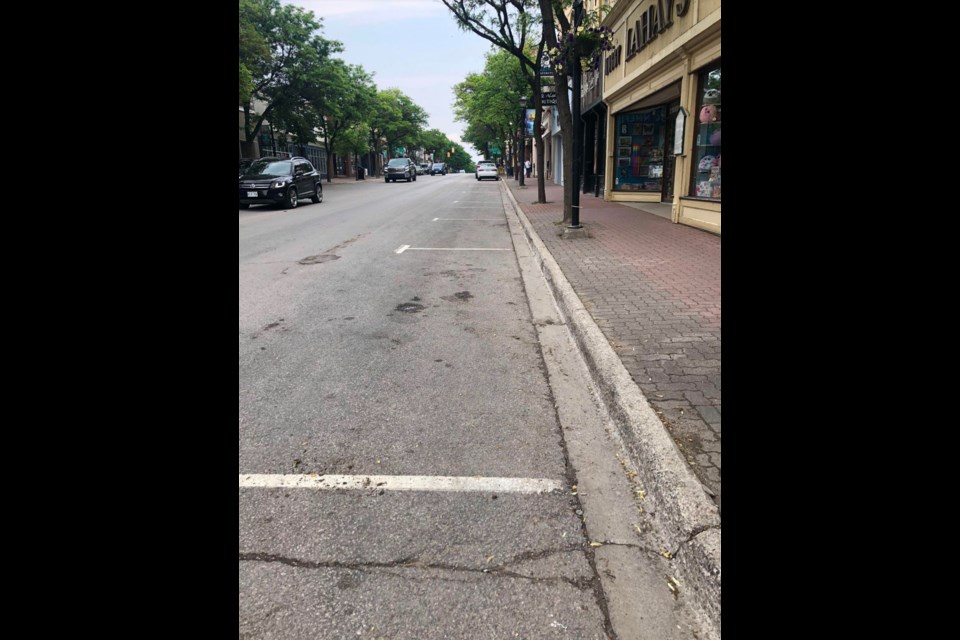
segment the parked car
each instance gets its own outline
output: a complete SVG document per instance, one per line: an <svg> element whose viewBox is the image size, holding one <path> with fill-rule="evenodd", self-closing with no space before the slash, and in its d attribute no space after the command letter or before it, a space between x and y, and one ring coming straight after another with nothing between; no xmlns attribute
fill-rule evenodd
<svg viewBox="0 0 960 640"><path fill-rule="evenodd" d="M479 181L483 179L490 179L499 180L499 175L495 163L483 161L477 164L475 172L476 179Z"/></svg>
<svg viewBox="0 0 960 640"><path fill-rule="evenodd" d="M307 159L302 157L293 157L284 159L273 157L266 157L253 161L247 166L239 180L239 207L246 210L252 204L273 204L295 209L301 198L309 198L315 203L322 202L323 197L321 176Z"/></svg>
<svg viewBox="0 0 960 640"><path fill-rule="evenodd" d="M418 175L423 175L429 173L430 169L430 163L420 163L418 166L418 172L417 170Z"/></svg>
<svg viewBox="0 0 960 640"><path fill-rule="evenodd" d="M430 172L430 176L438 174L442 175L446 175L447 171L446 163L434 163L431 168Z"/></svg>
<svg viewBox="0 0 960 640"><path fill-rule="evenodd" d="M416 181L417 172L417 168L414 162L409 158L393 158L386 164L384 175L385 182L390 182L403 178L407 181Z"/></svg>

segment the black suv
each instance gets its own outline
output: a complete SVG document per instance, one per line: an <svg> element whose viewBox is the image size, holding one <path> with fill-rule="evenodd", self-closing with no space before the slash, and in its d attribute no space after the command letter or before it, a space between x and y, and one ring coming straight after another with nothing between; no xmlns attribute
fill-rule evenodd
<svg viewBox="0 0 960 640"><path fill-rule="evenodd" d="M416 181L417 171L416 165L411 158L393 158L386 164L384 175L385 182L395 181L403 177L407 181Z"/></svg>
<svg viewBox="0 0 960 640"><path fill-rule="evenodd" d="M239 208L248 209L251 204L275 204L292 209L297 207L300 198L309 198L315 203L323 202L322 177L305 157L293 157L284 159L273 157L267 157L252 161L239 180Z"/></svg>
<svg viewBox="0 0 960 640"><path fill-rule="evenodd" d="M430 172L431 176L438 174L443 175L447 175L447 167L446 163L434 163L431 168Z"/></svg>

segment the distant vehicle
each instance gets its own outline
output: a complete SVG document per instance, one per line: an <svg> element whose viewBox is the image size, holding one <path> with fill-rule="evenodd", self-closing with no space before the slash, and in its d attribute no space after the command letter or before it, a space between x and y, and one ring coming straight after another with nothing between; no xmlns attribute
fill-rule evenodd
<svg viewBox="0 0 960 640"><path fill-rule="evenodd" d="M252 204L275 204L292 209L297 207L300 199L309 197L314 203L322 202L323 197L321 176L307 159L302 157L294 157L283 159L275 157L267 157L252 161L246 168L239 180L239 208L246 209Z"/></svg>
<svg viewBox="0 0 960 640"><path fill-rule="evenodd" d="M386 164L384 176L385 182L395 181L401 178L405 179L407 182L416 181L417 171L417 167L410 158L393 158Z"/></svg>
<svg viewBox="0 0 960 640"><path fill-rule="evenodd" d="M430 163L419 163L417 169L417 175L423 175L429 173L430 169Z"/></svg>
<svg viewBox="0 0 960 640"><path fill-rule="evenodd" d="M490 179L499 180L499 176L497 168L494 162L479 162L476 167L475 174L477 180Z"/></svg>
<svg viewBox="0 0 960 640"><path fill-rule="evenodd" d="M431 168L430 172L430 176L438 174L442 175L446 175L447 171L446 163L434 163Z"/></svg>

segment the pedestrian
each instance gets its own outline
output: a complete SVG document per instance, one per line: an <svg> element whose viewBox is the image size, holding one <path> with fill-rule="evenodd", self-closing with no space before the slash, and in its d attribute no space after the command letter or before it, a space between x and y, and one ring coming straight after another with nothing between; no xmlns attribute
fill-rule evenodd
<svg viewBox="0 0 960 640"><path fill-rule="evenodd" d="M531 160L527 159L524 164L525 164L525 174L527 178L531 177L531 173L532 167Z"/></svg>

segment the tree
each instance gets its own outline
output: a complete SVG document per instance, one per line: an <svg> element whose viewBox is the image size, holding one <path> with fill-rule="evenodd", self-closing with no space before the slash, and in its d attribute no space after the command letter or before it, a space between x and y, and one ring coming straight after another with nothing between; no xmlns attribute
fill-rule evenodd
<svg viewBox="0 0 960 640"><path fill-rule="evenodd" d="M533 28L540 20L537 11L537 0L441 0L454 15L460 29L469 30L516 57L527 80L535 111L534 133L539 149L543 148L541 125L542 105L540 91L539 63L545 42L542 37L533 36ZM545 203L544 160L542 152L537 159L538 202ZM517 101L513 109L519 114L520 106ZM540 0L541 9L545 0Z"/></svg>
<svg viewBox="0 0 960 640"><path fill-rule="evenodd" d="M604 50L611 48L608 36L612 35L608 29L598 27L603 15L611 7L602 5L597 12L585 12L576 34L565 12L570 6L570 0L538 0L543 18L543 34L547 49L553 63L553 71L557 86L557 99L562 138L564 161L564 223L572 221L572 203L574 190L581 187L568 177L573 176L574 149L572 110L566 89L573 73L580 73L580 64L584 51L580 48L589 39L594 40L601 49L594 48L590 55L592 64L599 64ZM581 100L580 95L574 95L573 100Z"/></svg>
<svg viewBox="0 0 960 640"><path fill-rule="evenodd" d="M417 144L430 154L436 162L446 162L446 157L445 152L456 145L444 133L437 129L431 129L422 132L418 138Z"/></svg>
<svg viewBox="0 0 960 640"><path fill-rule="evenodd" d="M322 66L327 63L331 54L342 50L342 44L314 34L322 27L322 19L316 19L312 12L288 5L281 5L279 0L239 0L240 41L239 45L240 81L239 100L244 112L246 144L245 153L253 156L253 142L258 135L263 123L278 106L283 106L289 126L303 114L301 105L304 89L313 85ZM254 99L263 102L266 106L256 118L252 117Z"/></svg>
<svg viewBox="0 0 960 640"><path fill-rule="evenodd" d="M375 144L379 145L381 139L386 143L387 147L388 158L393 157L394 149L415 145L428 119L427 113L409 97L396 88L390 88L378 92L370 118L371 129L377 139Z"/></svg>
<svg viewBox="0 0 960 640"><path fill-rule="evenodd" d="M556 89L563 150L564 198L563 224L572 222L573 189L580 188L570 179L573 174L573 130L571 109L567 90L569 74L572 70L567 64L553 70ZM562 0L538 0L543 18L543 37L548 51L558 50L557 23L560 27L561 39L570 32L570 24L565 14ZM578 95L573 99L581 99Z"/></svg>
<svg viewBox="0 0 960 640"><path fill-rule="evenodd" d="M353 154L357 161L355 165L355 171L359 171L359 166L363 164L358 160L367 153L368 149L367 135L365 129L365 123L360 123L348 129L341 132L336 146L333 150L340 155L344 155Z"/></svg>
<svg viewBox="0 0 960 640"><path fill-rule="evenodd" d="M372 77L360 65L349 65L338 59L333 59L324 69L318 82L311 94L311 104L317 115L316 125L322 136L328 159L328 183L332 180L334 169L334 155L339 137L364 122L372 111L376 95L376 88L372 81Z"/></svg>
<svg viewBox="0 0 960 640"><path fill-rule="evenodd" d="M454 87L455 98L454 111L456 119L470 123L463 135L463 139L482 151L486 158L491 158L491 146L503 147L504 139L515 137L521 109L516 99L528 88L527 81L516 58L506 51L498 50L487 54L484 70L479 74L469 74L465 80Z"/></svg>

